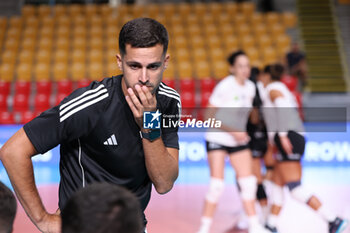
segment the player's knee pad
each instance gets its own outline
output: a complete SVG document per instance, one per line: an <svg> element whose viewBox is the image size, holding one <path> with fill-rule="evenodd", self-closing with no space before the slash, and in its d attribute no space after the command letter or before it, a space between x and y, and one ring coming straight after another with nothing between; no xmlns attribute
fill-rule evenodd
<svg viewBox="0 0 350 233"><path fill-rule="evenodd" d="M271 202L273 205L282 206L284 201L284 194L283 187L276 184L272 182L271 185Z"/></svg>
<svg viewBox="0 0 350 233"><path fill-rule="evenodd" d="M240 188L240 192L242 199L247 201L250 200L255 200L257 189L257 180L255 176L251 175L252 176L242 177L238 178L237 180Z"/></svg>
<svg viewBox="0 0 350 233"><path fill-rule="evenodd" d="M262 200L267 199L267 197L264 186L263 184L258 184L257 189L257 200Z"/></svg>
<svg viewBox="0 0 350 233"><path fill-rule="evenodd" d="M296 181L298 182L291 182L287 184L288 187L290 191L292 197L297 200L303 203L307 203L313 195L313 193L303 186L300 181Z"/></svg>
<svg viewBox="0 0 350 233"><path fill-rule="evenodd" d="M206 196L206 200L212 203L217 203L222 194L224 190L224 180L222 179L211 177L210 181L209 188L208 192Z"/></svg>

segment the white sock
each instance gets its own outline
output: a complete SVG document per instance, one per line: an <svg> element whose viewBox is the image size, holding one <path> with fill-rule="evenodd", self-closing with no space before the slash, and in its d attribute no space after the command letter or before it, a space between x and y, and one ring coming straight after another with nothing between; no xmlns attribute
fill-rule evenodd
<svg viewBox="0 0 350 233"><path fill-rule="evenodd" d="M276 227L278 219L278 216L273 214L269 214L267 220L267 224L272 227Z"/></svg>
<svg viewBox="0 0 350 233"><path fill-rule="evenodd" d="M266 193L268 198L267 197L268 201L271 195L271 191L273 184L273 182L269 180L265 179L264 179L262 183L263 183L265 190Z"/></svg>
<svg viewBox="0 0 350 233"><path fill-rule="evenodd" d="M332 222L336 219L336 215L334 214L322 205L316 212L326 221L328 222Z"/></svg>
<svg viewBox="0 0 350 233"><path fill-rule="evenodd" d="M212 222L212 218L203 216L201 219L201 224L199 232L201 233L208 232L209 232L209 230L211 226Z"/></svg>
<svg viewBox="0 0 350 233"><path fill-rule="evenodd" d="M253 226L260 225L259 220L257 215L251 215L253 216L248 216L248 222L250 227Z"/></svg>
<svg viewBox="0 0 350 233"><path fill-rule="evenodd" d="M266 204L266 206L261 206L261 216L262 214L261 218L263 222L264 225L267 220L267 218L269 214L269 208Z"/></svg>

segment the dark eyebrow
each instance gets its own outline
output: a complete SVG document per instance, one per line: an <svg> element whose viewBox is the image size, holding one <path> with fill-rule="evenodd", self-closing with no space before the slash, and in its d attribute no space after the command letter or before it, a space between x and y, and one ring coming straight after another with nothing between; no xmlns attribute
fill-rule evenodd
<svg viewBox="0 0 350 233"><path fill-rule="evenodd" d="M137 66L142 67L142 65L140 63L132 61L128 62L125 63L129 66Z"/></svg>
<svg viewBox="0 0 350 233"><path fill-rule="evenodd" d="M152 63L148 65L147 64L147 68L149 68L153 66L154 67L160 67L162 64L162 62L155 62L153 63Z"/></svg>

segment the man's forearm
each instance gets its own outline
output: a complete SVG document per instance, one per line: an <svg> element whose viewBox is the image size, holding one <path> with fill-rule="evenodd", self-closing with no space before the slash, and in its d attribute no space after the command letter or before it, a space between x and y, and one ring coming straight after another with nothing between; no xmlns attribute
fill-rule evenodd
<svg viewBox="0 0 350 233"><path fill-rule="evenodd" d="M3 164L6 169L16 194L23 207L27 214L36 226L39 223L46 213L45 209L39 196L38 191L35 185L33 169L31 158L31 155L36 153L35 150L30 143L22 128L1 148L0 155Z"/></svg>
<svg viewBox="0 0 350 233"><path fill-rule="evenodd" d="M25 164L19 164L16 162L16 166L9 165L9 163L5 165L5 161L3 166L5 166L18 199L23 207L26 213L34 224L37 225L42 219L46 213L45 209L40 198L38 191L35 185L33 170L32 165L30 160L28 164L24 166L30 166L30 168L22 166ZM9 161L9 162L13 164L13 161ZM18 171L22 171L19 173Z"/></svg>
<svg viewBox="0 0 350 233"><path fill-rule="evenodd" d="M163 194L171 190L176 179L178 175L178 160L176 155L177 151L176 149L169 149L174 151L169 152L167 148L165 147L163 142L161 138L160 138L152 142L146 139L142 139L145 157L145 161L148 174L156 189L158 193Z"/></svg>

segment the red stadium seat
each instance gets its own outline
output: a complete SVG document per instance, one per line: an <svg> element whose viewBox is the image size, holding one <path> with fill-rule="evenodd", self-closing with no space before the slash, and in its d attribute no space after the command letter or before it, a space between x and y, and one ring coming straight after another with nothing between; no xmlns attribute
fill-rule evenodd
<svg viewBox="0 0 350 233"><path fill-rule="evenodd" d="M71 81L69 80L62 80L57 82L57 92L59 93L63 93L67 95L68 95L72 92L72 88L73 86Z"/></svg>
<svg viewBox="0 0 350 233"><path fill-rule="evenodd" d="M162 82L166 84L168 86L174 89L175 89L175 80L163 80Z"/></svg>
<svg viewBox="0 0 350 233"><path fill-rule="evenodd" d="M5 82L7 81L0 80L0 93L4 95L8 96L10 91L10 82Z"/></svg>
<svg viewBox="0 0 350 233"><path fill-rule="evenodd" d="M303 107L302 100L302 94L300 92L296 91L292 91L293 94L296 100L297 101L299 114L302 119L304 119Z"/></svg>
<svg viewBox="0 0 350 233"><path fill-rule="evenodd" d="M37 94L35 97L35 101L34 105L36 113L37 112L41 112L45 111L50 108L50 101L49 103L50 98L49 95L43 94Z"/></svg>
<svg viewBox="0 0 350 233"><path fill-rule="evenodd" d="M202 79L204 80L200 80L200 88L201 92L211 92L214 88L216 84L216 81L213 79Z"/></svg>
<svg viewBox="0 0 350 233"><path fill-rule="evenodd" d="M64 93L58 93L56 96L55 105L59 105L62 100L68 95Z"/></svg>
<svg viewBox="0 0 350 233"><path fill-rule="evenodd" d="M77 81L77 87L80 88L88 86L91 82L91 81L86 79L82 79L82 80Z"/></svg>
<svg viewBox="0 0 350 233"><path fill-rule="evenodd" d="M22 112L20 116L21 118L20 117L20 122L21 124L25 124L27 123L36 117L36 114L34 112L30 111L24 111L26 112Z"/></svg>
<svg viewBox="0 0 350 233"><path fill-rule="evenodd" d="M29 110L29 100L28 95L22 93L18 94L16 93L13 100L13 108L14 112L24 112Z"/></svg>
<svg viewBox="0 0 350 233"><path fill-rule="evenodd" d="M29 96L31 89L31 83L27 81L16 81L15 86L15 91L16 95L19 94L23 94L27 96Z"/></svg>
<svg viewBox="0 0 350 233"><path fill-rule="evenodd" d="M194 92L188 91L184 91L186 92L181 92L181 101L182 105L181 114L181 120L185 121L194 117L196 103L195 102L195 96Z"/></svg>
<svg viewBox="0 0 350 233"><path fill-rule="evenodd" d="M7 103L7 95L5 95L1 93L0 94L0 111L7 111L8 106Z"/></svg>
<svg viewBox="0 0 350 233"><path fill-rule="evenodd" d="M206 92L201 92L201 100L200 107L204 108L207 107L209 99L211 95L211 92L209 91L204 91Z"/></svg>
<svg viewBox="0 0 350 233"><path fill-rule="evenodd" d="M13 114L7 111L0 111L0 124L13 124L15 123Z"/></svg>
<svg viewBox="0 0 350 233"><path fill-rule="evenodd" d="M288 75L284 75L281 80L288 88L292 92L297 90L298 83L298 79L296 77Z"/></svg>
<svg viewBox="0 0 350 233"><path fill-rule="evenodd" d="M183 108L194 108L196 106L195 101L195 96L194 92L190 91L182 91L180 96L181 96L182 109Z"/></svg>
<svg viewBox="0 0 350 233"><path fill-rule="evenodd" d="M39 94L43 94L50 95L51 93L52 88L52 84L51 81L43 80L41 81L37 81L36 84L36 93Z"/></svg>
<svg viewBox="0 0 350 233"><path fill-rule="evenodd" d="M182 79L184 80L180 80L180 86L181 92L194 92L195 90L195 81L192 79Z"/></svg>

